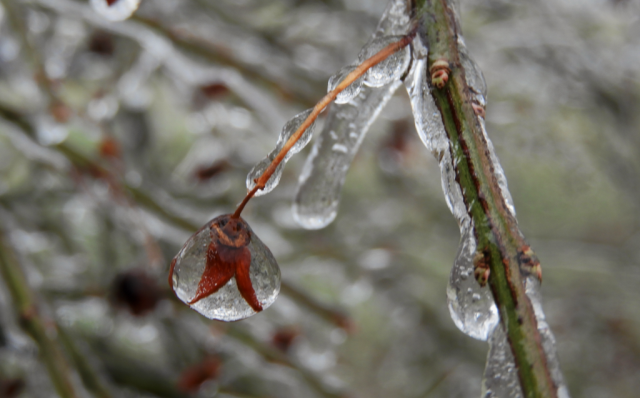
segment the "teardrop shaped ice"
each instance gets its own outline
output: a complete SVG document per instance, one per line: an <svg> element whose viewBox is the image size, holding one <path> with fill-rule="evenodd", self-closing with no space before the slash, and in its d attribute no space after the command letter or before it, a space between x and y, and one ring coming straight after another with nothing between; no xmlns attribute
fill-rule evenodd
<svg viewBox="0 0 640 398"><path fill-rule="evenodd" d="M379 88L362 87L360 94L347 104L336 104L332 105L322 131L316 139L312 150L307 159L299 179L298 191L293 206L294 219L305 229L318 229L323 228L332 222L336 217L341 191L345 181L348 170L366 133L373 122L401 83L397 81L389 85Z"/></svg>
<svg viewBox="0 0 640 398"><path fill-rule="evenodd" d="M489 340L489 347L483 379L481 398L522 398L523 396L516 366L513 355L502 326L500 325L494 329Z"/></svg>
<svg viewBox="0 0 640 398"><path fill-rule="evenodd" d="M450 276L449 283L447 287L447 301L451 316L457 327L466 334L476 339L487 340L491 332L499 322L500 318L490 289L488 285L481 287L474 277L474 266L473 261L476 251L476 244L472 226L463 230L459 249Z"/></svg>
<svg viewBox="0 0 640 398"><path fill-rule="evenodd" d="M406 46L388 57L383 61L372 67L364 74L364 83L369 86L374 87L380 87L399 79L406 71L409 65L411 59L409 46ZM362 62L377 53L388 45L402 39L402 36L382 36L373 40L363 47L359 54L359 61Z"/></svg>
<svg viewBox="0 0 640 398"><path fill-rule="evenodd" d="M259 178L269 166L289 139L306 119L314 109L309 109L296 115L285 124L281 132L274 150L268 154L266 158L257 163L252 169L247 176L246 183L247 189L251 190L256 186L255 180ZM273 174L266 183L264 188L256 192L255 196L261 196L273 190L279 183L285 163L290 159L292 155L299 152L310 142L316 124L315 120L304 132L298 141L292 147L288 152Z"/></svg>
<svg viewBox="0 0 640 398"><path fill-rule="evenodd" d="M243 219L233 219L228 215L223 215L212 220L190 237L174 259L172 265L171 285L178 298L206 317L223 321L234 321L246 318L270 306L279 294L281 277L278 265L270 250L260 240ZM244 240L240 245L228 241L228 235L220 235L220 231L231 226L242 232Z"/></svg>
<svg viewBox="0 0 640 398"><path fill-rule="evenodd" d="M90 3L94 10L101 16L110 21L121 21L131 17L138 8L140 4L141 0L91 0Z"/></svg>
<svg viewBox="0 0 640 398"><path fill-rule="evenodd" d="M363 84L364 77L361 77L348 86L341 92L337 96L334 101L338 104L343 104L348 102L356 96L357 96L361 89ZM342 68L335 74L328 79L328 92L332 91L344 80L347 75L357 68L357 65L349 65Z"/></svg>

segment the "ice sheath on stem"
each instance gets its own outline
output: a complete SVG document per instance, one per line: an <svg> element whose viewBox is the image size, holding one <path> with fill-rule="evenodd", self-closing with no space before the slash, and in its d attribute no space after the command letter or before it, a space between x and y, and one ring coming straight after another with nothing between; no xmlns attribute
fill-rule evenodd
<svg viewBox="0 0 640 398"><path fill-rule="evenodd" d="M322 131L317 138L300 176L297 193L293 206L293 214L298 224L307 229L320 229L325 227L335 219L339 205L340 195L349 168L369 128L401 83L400 78L405 72L410 60L410 52L408 47L391 56L391 62L385 61L368 71L364 79L364 85L359 81L352 85L349 96L340 97L331 107ZM398 39L398 35L406 34L410 28L410 18L406 0L393 0L388 5L371 40L364 46L360 54L360 62L375 49L380 50L380 43L387 43ZM342 80L340 77L349 66L342 69L330 79L329 89L334 80Z"/></svg>

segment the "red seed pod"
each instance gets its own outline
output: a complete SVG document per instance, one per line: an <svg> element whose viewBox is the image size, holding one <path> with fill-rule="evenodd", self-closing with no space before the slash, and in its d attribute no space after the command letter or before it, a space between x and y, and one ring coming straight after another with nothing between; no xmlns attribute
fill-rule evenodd
<svg viewBox="0 0 640 398"><path fill-rule="evenodd" d="M261 311L271 305L279 293L280 283L280 271L276 261L270 251L259 239L243 219L224 215L213 219L191 237L185 244L172 263L169 282L179 298L200 313L212 319L231 321L242 319Z"/></svg>

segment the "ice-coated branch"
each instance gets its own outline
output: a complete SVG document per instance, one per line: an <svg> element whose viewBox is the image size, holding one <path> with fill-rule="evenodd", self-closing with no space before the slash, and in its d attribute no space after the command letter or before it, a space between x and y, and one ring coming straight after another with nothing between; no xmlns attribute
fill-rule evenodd
<svg viewBox="0 0 640 398"><path fill-rule="evenodd" d="M414 38L415 30L396 41L392 37L388 43L384 42L385 46L376 51L365 59L349 73L310 110L298 115L285 125L272 159L270 155L265 160L265 169L260 168L262 162L258 164L250 174L252 177L254 172L259 172L253 181L248 181L249 184L253 183L254 185L231 217L238 218L249 200L259 191L272 189L279 179L279 172L283 163L294 153L299 151L311 139L311 127L319 115L337 96L348 88L366 73L372 71L375 66L381 63L398 51L406 47Z"/></svg>
<svg viewBox="0 0 640 398"><path fill-rule="evenodd" d="M2 230L0 230L0 273L10 294L15 311L20 320L20 325L31 337L37 344L40 356L46 367L53 385L60 397L65 398L73 398L77 396L72 385L68 365L56 340L51 335L38 313L35 300L32 292L22 272L15 253L6 238Z"/></svg>
<svg viewBox="0 0 640 398"><path fill-rule="evenodd" d="M523 397L557 397L563 395L558 377L554 377L555 354L545 349L547 345L534 308L525 288L525 281L530 284L539 277L539 263L519 230L504 178L484 128L484 95L474 84L474 77L478 74L465 52L457 15L451 0L412 0L412 17L420 19L420 30L416 39L428 48L427 64L410 90L424 90L428 101L434 101L436 113L416 114L416 124L428 130L433 122L443 124L443 140L425 133L423 140L441 162L443 170L443 186L453 213L461 224L465 223L475 244L469 245L475 253L468 253L479 284L488 283L500 317L501 325L514 358ZM433 114L442 120L429 120ZM455 192L446 192L449 187ZM442 162L451 159L443 166ZM492 393L485 396L497 396ZM418 62L414 54L414 62Z"/></svg>

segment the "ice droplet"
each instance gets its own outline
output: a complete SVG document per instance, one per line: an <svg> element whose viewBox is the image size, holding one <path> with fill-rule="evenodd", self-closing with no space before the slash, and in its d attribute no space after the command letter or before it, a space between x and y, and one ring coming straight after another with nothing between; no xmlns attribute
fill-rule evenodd
<svg viewBox="0 0 640 398"><path fill-rule="evenodd" d="M388 57L388 58L369 69L364 76L364 83L369 86L374 87L380 87L399 79L407 69L411 60L409 47L406 46ZM373 40L363 47L359 55L359 61L362 62L374 55L388 45L401 39L403 36L383 36Z"/></svg>
<svg viewBox="0 0 640 398"><path fill-rule="evenodd" d="M94 10L100 15L110 21L121 21L130 17L139 7L141 0L91 0L90 3Z"/></svg>
<svg viewBox="0 0 640 398"><path fill-rule="evenodd" d="M206 267L209 248L212 243L212 229L215 225L223 227L229 219L228 214L213 219L188 239L184 246L176 256L171 283L175 293L180 300L188 304L194 299ZM257 299L263 309L269 307L275 300L279 293L281 277L278 265L271 252L244 221L240 220L244 227L248 232L249 240L246 246L250 254L249 278ZM257 313L244 298L238 287L238 271L234 271L234 276L216 292L195 302L190 307L208 318L224 321L234 321L246 318Z"/></svg>
<svg viewBox="0 0 640 398"><path fill-rule="evenodd" d="M334 101L338 104L343 104L348 102L356 96L358 95L362 87L364 77L360 76L362 77L359 78L339 93ZM330 77L328 84L328 92L334 90L344 79L347 75L357 68L357 65L349 65L340 69L337 73Z"/></svg>
<svg viewBox="0 0 640 398"><path fill-rule="evenodd" d="M254 180L261 176L285 145L288 140L311 113L314 109L309 109L296 115L285 124L281 132L274 150L268 154L266 158L257 163L252 169L247 176L246 185L249 190L253 189L256 184ZM279 183L285 163L290 159L292 155L299 152L308 144L312 137L316 122L314 121L304 132L300 138L288 152L273 174L266 183L264 189L256 191L256 196L264 195L274 189Z"/></svg>
<svg viewBox="0 0 640 398"><path fill-rule="evenodd" d="M312 150L306 162L299 179L298 191L293 206L294 219L305 229L318 229L323 228L333 221L336 217L341 191L345 181L348 170L367 131L382 109L399 86L401 82L395 82L387 86L379 88L363 87L359 95L346 104L336 104L332 105L324 125L323 130L316 139Z"/></svg>
<svg viewBox="0 0 640 398"><path fill-rule="evenodd" d="M487 340L491 332L499 322L499 314L488 285L482 288L475 279L468 276L473 274L474 267L473 260L476 250L476 244L472 226L463 230L460 246L450 276L449 283L447 287L447 300L451 316L457 327L467 335L480 340Z"/></svg>

